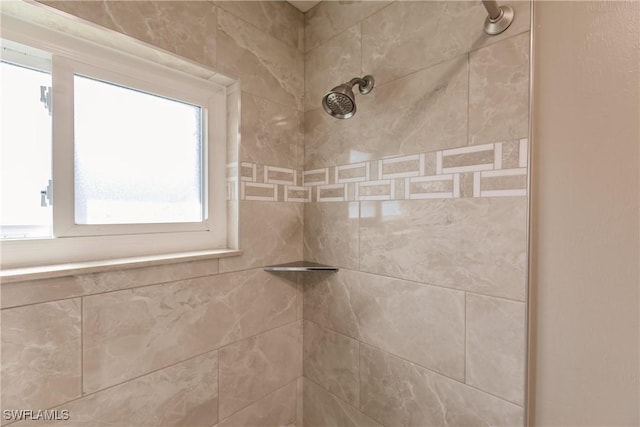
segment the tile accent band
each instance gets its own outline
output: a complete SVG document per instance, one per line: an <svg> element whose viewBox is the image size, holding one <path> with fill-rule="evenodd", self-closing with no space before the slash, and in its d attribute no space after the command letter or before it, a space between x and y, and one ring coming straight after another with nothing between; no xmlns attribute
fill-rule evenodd
<svg viewBox="0 0 640 427"><path fill-rule="evenodd" d="M241 161L239 183L235 177L228 178L229 198L239 196L240 200L287 202L320 202L380 200L408 200L474 197L509 197L524 196L528 194L527 180L528 138L407 155L307 170L298 170ZM238 168L236 164L227 166L234 171Z"/></svg>

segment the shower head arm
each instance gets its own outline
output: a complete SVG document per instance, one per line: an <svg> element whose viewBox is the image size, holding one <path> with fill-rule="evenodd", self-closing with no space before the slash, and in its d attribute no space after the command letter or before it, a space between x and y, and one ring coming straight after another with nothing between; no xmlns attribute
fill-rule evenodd
<svg viewBox="0 0 640 427"><path fill-rule="evenodd" d="M496 0L481 0L488 13L488 15L485 21L484 30L489 35L495 35L504 32L511 24L514 18L514 12L512 8L508 6L499 6Z"/></svg>
<svg viewBox="0 0 640 427"><path fill-rule="evenodd" d="M372 90L374 85L374 81L373 76L367 75L362 78L357 77L352 79L346 84L352 87L357 84L361 94L367 94Z"/></svg>
<svg viewBox="0 0 640 427"><path fill-rule="evenodd" d="M352 79L346 84L347 84L352 87L357 84L360 86L362 86L366 85L366 81L362 78L357 77Z"/></svg>

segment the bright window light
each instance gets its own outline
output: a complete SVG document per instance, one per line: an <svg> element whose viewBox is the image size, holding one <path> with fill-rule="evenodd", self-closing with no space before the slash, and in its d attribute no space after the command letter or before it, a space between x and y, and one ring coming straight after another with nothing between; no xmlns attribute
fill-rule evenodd
<svg viewBox="0 0 640 427"><path fill-rule="evenodd" d="M200 107L82 76L74 75L75 224L118 224L198 222L203 221L202 112Z"/></svg>
<svg viewBox="0 0 640 427"><path fill-rule="evenodd" d="M192 252L225 250L235 237L229 234L229 207L238 205L236 200L227 200L226 165L234 159L227 157L227 148L235 149L226 139L228 88L202 77L159 64L22 21L9 18L3 25L3 37L0 43L0 266L4 269Z"/></svg>
<svg viewBox="0 0 640 427"><path fill-rule="evenodd" d="M52 227L51 188L49 184L51 179L51 154L52 120L50 112L50 96L51 78L50 73L20 66L3 61L0 64L1 95L0 100L0 162L1 166L0 187L0 234L2 239L18 239L48 237L52 236Z"/></svg>

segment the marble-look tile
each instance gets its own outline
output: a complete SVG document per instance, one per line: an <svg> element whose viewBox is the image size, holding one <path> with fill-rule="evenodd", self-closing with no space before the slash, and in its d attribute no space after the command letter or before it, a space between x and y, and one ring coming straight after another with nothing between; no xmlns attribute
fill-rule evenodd
<svg viewBox="0 0 640 427"><path fill-rule="evenodd" d="M352 304L352 290L350 285L353 277L356 277L358 273L342 268L339 272L329 275L322 272L312 272L306 273L307 277L304 287L304 319L338 332L354 339L360 339L361 335L358 315L359 313Z"/></svg>
<svg viewBox="0 0 640 427"><path fill-rule="evenodd" d="M392 80L468 52L481 46L487 45L523 32L529 30L530 3L517 1L502 3L512 6L515 12L515 19L508 30L498 36L490 36L484 33L483 26L487 13L480 2L468 1L424 1L410 2L395 2L362 22L363 44L363 70L374 75L379 83Z"/></svg>
<svg viewBox="0 0 640 427"><path fill-rule="evenodd" d="M229 12L239 18L251 24L273 37L284 42L290 46L298 49L301 44L299 39L300 33L300 27L304 27L304 15L288 2L282 1L214 1L214 4Z"/></svg>
<svg viewBox="0 0 640 427"><path fill-rule="evenodd" d="M361 65L361 26L357 24L321 46L305 54L305 110L309 110L322 107L322 97L332 88L348 81L355 77L360 77Z"/></svg>
<svg viewBox="0 0 640 427"><path fill-rule="evenodd" d="M506 141L502 143L502 168L507 169L518 168L520 165L520 140L514 140L512 141Z"/></svg>
<svg viewBox="0 0 640 427"><path fill-rule="evenodd" d="M214 275L218 273L218 259L206 260L121 270L70 276L65 277L1 284L2 296L1 304L3 308L37 303L99 293L144 286L192 278Z"/></svg>
<svg viewBox="0 0 640 427"><path fill-rule="evenodd" d="M474 173L471 172L467 173L460 173L460 197L466 198L473 197L474 187Z"/></svg>
<svg viewBox="0 0 640 427"><path fill-rule="evenodd" d="M20 423L15 426L38 426L61 425L73 427L93 427L170 426L209 427L217 421L217 405L218 391L217 382L218 352L212 352L180 363L150 374L65 404L55 409L69 411L70 419L59 423L39 421Z"/></svg>
<svg viewBox="0 0 640 427"><path fill-rule="evenodd" d="M360 151L361 143L357 142L356 128L363 128L365 120L361 118L363 109L359 108L357 114L348 120L339 120L328 115L321 106L321 98L314 101L321 107L304 112L304 170L311 170L330 166L361 162L373 159L367 147L364 151ZM358 97L357 102L363 101L367 97ZM372 93L366 96L372 96Z"/></svg>
<svg viewBox="0 0 640 427"><path fill-rule="evenodd" d="M488 295L524 301L526 296L527 245L526 240L527 197L498 198L475 198L374 202L361 202L360 239L360 270L435 285L460 289Z"/></svg>
<svg viewBox="0 0 640 427"><path fill-rule="evenodd" d="M1 390L3 410L37 409L47 409L69 400L79 397L81 393L81 305L80 298L1 310Z"/></svg>
<svg viewBox="0 0 640 427"><path fill-rule="evenodd" d="M385 425L397 427L406 426L456 426L499 426L512 427L524 425L523 408L492 396L445 377L439 375L366 345L361 345L361 411Z"/></svg>
<svg viewBox="0 0 640 427"><path fill-rule="evenodd" d="M515 174L511 175L492 175L486 176L481 174L480 182L481 194L487 191L491 191L512 190L517 189L526 190L527 188L528 182L526 170L521 170L503 171Z"/></svg>
<svg viewBox="0 0 640 427"><path fill-rule="evenodd" d="M520 405L524 405L525 375L525 341L526 337L525 320L525 303L475 295L468 293L466 301L466 383Z"/></svg>
<svg viewBox="0 0 640 427"><path fill-rule="evenodd" d="M303 395L303 388L304 386L303 377L299 377L296 382L296 427L303 427L303 400L304 402Z"/></svg>
<svg viewBox="0 0 640 427"><path fill-rule="evenodd" d="M303 372L305 377L312 380L334 394L355 407L359 406L359 343L353 339L321 327L312 322L305 321L303 333Z"/></svg>
<svg viewBox="0 0 640 427"><path fill-rule="evenodd" d="M47 0L41 2L84 19L125 34L137 39L208 66L216 66L216 8L209 2L193 1L70 1Z"/></svg>
<svg viewBox="0 0 640 427"><path fill-rule="evenodd" d="M470 53L469 101L469 144L477 144L526 137L528 133L529 103L529 64L530 32L517 36Z"/></svg>
<svg viewBox="0 0 640 427"><path fill-rule="evenodd" d="M338 120L329 116L322 109L310 111L305 114L305 169L312 169L330 165L351 163L400 155L434 151L447 148L467 145L468 59L465 54L450 61L429 68L389 83L377 85L369 95L357 97L358 110L355 116L348 120Z"/></svg>
<svg viewBox="0 0 640 427"><path fill-rule="evenodd" d="M227 132L227 141L226 148L227 164L232 164L238 162L239 158L239 152L241 128L240 128L242 112L241 113L242 106L241 102L242 96L241 86L238 81L226 87L227 93L226 101L227 103L227 114L226 118Z"/></svg>
<svg viewBox="0 0 640 427"><path fill-rule="evenodd" d="M325 427L329 426L352 427L381 427L383 426L361 412L357 409L339 399L311 381L305 378L304 381L304 410L303 419L304 427Z"/></svg>
<svg viewBox="0 0 640 427"><path fill-rule="evenodd" d="M488 165L490 164L493 169L494 161L494 152L493 145L488 145L488 149L482 151L470 152L449 155L446 150L442 153L442 166L443 170L451 168L462 168L477 165Z"/></svg>
<svg viewBox="0 0 640 427"><path fill-rule="evenodd" d="M217 427L287 426L295 425L296 421L296 381L294 381L279 389L245 408L219 423Z"/></svg>
<svg viewBox="0 0 640 427"><path fill-rule="evenodd" d="M302 322L295 322L242 341L224 347L220 350L219 391L220 396L219 403L220 418L224 419L279 388L297 379L302 373Z"/></svg>
<svg viewBox="0 0 640 427"><path fill-rule="evenodd" d="M358 236L359 222L359 202L336 202L334 203L305 203L304 208L304 260L347 268L357 269L358 265L359 240Z"/></svg>
<svg viewBox="0 0 640 427"><path fill-rule="evenodd" d="M218 67L219 71L239 79L242 85L242 90L271 100L290 107L303 109L304 73L304 61L303 54L296 49L266 34L249 24L224 11L218 9Z"/></svg>
<svg viewBox="0 0 640 427"><path fill-rule="evenodd" d="M359 22L392 2L379 0L373 1L340 1L326 1L320 3L305 13L305 52L313 49L352 26Z"/></svg>
<svg viewBox="0 0 640 427"><path fill-rule="evenodd" d="M227 247L230 249L239 249L239 233L240 235L239 226L239 205L240 203L237 197L233 200L227 201ZM239 189L237 180L233 187L233 194L238 195Z"/></svg>
<svg viewBox="0 0 640 427"><path fill-rule="evenodd" d="M303 320L303 310L304 284L306 281L305 276L306 272L300 272L295 274L296 278L297 287L296 292L296 320Z"/></svg>
<svg viewBox="0 0 640 427"><path fill-rule="evenodd" d="M441 288L343 269L331 276L318 274L311 275L305 287L304 306L305 318L316 323L385 350L440 373L459 380L464 380L464 292Z"/></svg>
<svg viewBox="0 0 640 427"><path fill-rule="evenodd" d="M84 329L83 357L84 365L84 392L92 392L200 354L278 326L295 321L296 313L296 284L284 278L256 269L240 272L85 297L83 325Z"/></svg>
<svg viewBox="0 0 640 427"><path fill-rule="evenodd" d="M244 253L240 256L220 259L220 272L228 272L269 265L298 261L302 259L303 219L303 203L290 203L241 201L240 206L240 248Z"/></svg>
<svg viewBox="0 0 640 427"><path fill-rule="evenodd" d="M254 96L246 92L242 92L242 105L241 126L242 142L240 146L240 160L250 162L296 169L302 169L301 154L297 152L302 148L303 140L303 113L294 108L288 108L280 104L274 103L266 99Z"/></svg>

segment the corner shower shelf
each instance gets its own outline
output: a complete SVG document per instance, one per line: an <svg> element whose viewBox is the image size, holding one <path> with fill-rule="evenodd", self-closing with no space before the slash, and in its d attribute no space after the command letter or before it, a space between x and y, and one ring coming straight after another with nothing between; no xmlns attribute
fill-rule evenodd
<svg viewBox="0 0 640 427"><path fill-rule="evenodd" d="M324 271L337 271L340 269L337 267L329 266L321 264L305 261L297 261L297 262L268 266L264 267L264 271L273 272L301 272Z"/></svg>

